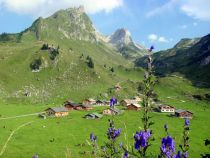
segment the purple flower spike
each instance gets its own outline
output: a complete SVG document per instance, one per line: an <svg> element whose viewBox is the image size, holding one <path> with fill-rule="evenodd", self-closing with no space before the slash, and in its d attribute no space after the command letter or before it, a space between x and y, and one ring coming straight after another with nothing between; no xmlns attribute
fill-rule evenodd
<svg viewBox="0 0 210 158"><path fill-rule="evenodd" d="M135 143L134 145L136 150L140 150L140 148L145 148L147 146L147 142L148 140L151 136L151 132L148 130L147 132L141 131L140 132L136 132L135 137L134 135Z"/></svg>
<svg viewBox="0 0 210 158"><path fill-rule="evenodd" d="M90 139L92 142L97 141L97 136L95 136L92 132L90 135Z"/></svg>
<svg viewBox="0 0 210 158"><path fill-rule="evenodd" d="M149 52L153 52L152 51L154 48L154 46L151 46L149 50Z"/></svg>
<svg viewBox="0 0 210 158"><path fill-rule="evenodd" d="M188 118L186 118L185 121L185 126L189 126L190 124L190 122Z"/></svg>
<svg viewBox="0 0 210 158"><path fill-rule="evenodd" d="M117 104L117 99L114 97L113 96L110 100L110 107L111 107L116 104Z"/></svg>
<svg viewBox="0 0 210 158"><path fill-rule="evenodd" d="M128 153L129 152L125 151L123 157L124 158L128 158Z"/></svg>
<svg viewBox="0 0 210 158"><path fill-rule="evenodd" d="M170 156L175 152L175 144L173 138L171 136L167 136L167 137L162 139L162 143L160 149L162 153L163 154L168 158L174 158Z"/></svg>
<svg viewBox="0 0 210 158"><path fill-rule="evenodd" d="M109 140L110 139L114 141L116 140L116 138L120 136L121 130L121 129L108 128L107 135Z"/></svg>

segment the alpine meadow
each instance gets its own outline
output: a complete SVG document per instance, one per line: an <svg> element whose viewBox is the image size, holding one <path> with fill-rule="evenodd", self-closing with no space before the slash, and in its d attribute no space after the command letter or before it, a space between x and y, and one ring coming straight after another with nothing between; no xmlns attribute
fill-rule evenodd
<svg viewBox="0 0 210 158"><path fill-rule="evenodd" d="M0 5L1 14L0 39L0 158L122 158L210 158L210 35L209 10L204 7L209 5L208 0L189 0L183 1L171 0L156 2L152 0L139 2L140 1L116 0L110 1L94 0L62 1L48 0L28 2L23 0L19 2L6 0L1 0ZM33 21L28 28L27 22Z"/></svg>

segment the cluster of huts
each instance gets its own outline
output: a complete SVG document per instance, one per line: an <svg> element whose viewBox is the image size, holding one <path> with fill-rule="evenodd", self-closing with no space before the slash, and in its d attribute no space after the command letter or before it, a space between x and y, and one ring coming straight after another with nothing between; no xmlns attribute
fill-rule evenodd
<svg viewBox="0 0 210 158"><path fill-rule="evenodd" d="M87 111L92 110L94 106L109 106L110 101L96 100L93 99L89 98L91 99L86 99L81 103L76 103L70 100L65 101L63 106L61 107L51 107L45 110L45 114L40 114L39 116L43 118L46 118L46 116L57 117L63 117L68 115L70 110L82 110ZM103 115L96 113L90 113L92 114L88 114L84 117L88 118L92 118L94 119L103 117L101 116ZM108 114L110 112L104 112Z"/></svg>
<svg viewBox="0 0 210 158"><path fill-rule="evenodd" d="M91 110L96 106L109 106L110 102L108 101L99 100L95 100L90 98L91 99L86 99L81 103L76 103L70 100L64 102L64 106L60 107L55 107L49 108L45 110L45 114L48 116L59 117L67 116L71 110L82 110L87 111ZM156 103L156 110L158 110L158 112L165 113L172 113L175 115L172 115L178 117L183 118L191 118L193 117L193 113L187 110L177 109L176 111L175 107L170 105L158 103L157 105ZM124 99L117 104L119 104L125 107L126 110L135 110L137 111L142 109L142 107L139 103L143 101L142 97L138 96L136 96L130 99ZM115 107L116 108L108 108L104 110L103 110L102 114L96 113L97 112L89 113L87 115L83 116L88 119L97 119L103 117L103 115L118 115L122 113L122 110L120 110ZM40 115L41 117L45 117L44 115Z"/></svg>
<svg viewBox="0 0 210 158"><path fill-rule="evenodd" d="M166 113L173 113L174 115L175 116L181 118L191 118L193 117L193 113L190 111L181 109L177 109L173 106L165 104L159 104L158 107L159 112Z"/></svg>

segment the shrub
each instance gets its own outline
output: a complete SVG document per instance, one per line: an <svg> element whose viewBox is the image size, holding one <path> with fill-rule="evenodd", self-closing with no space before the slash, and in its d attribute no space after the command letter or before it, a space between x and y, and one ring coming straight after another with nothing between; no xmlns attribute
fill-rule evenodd
<svg viewBox="0 0 210 158"><path fill-rule="evenodd" d="M58 49L56 49L58 50L54 49L50 51L50 58L51 60L55 60L55 59L59 53Z"/></svg>
<svg viewBox="0 0 210 158"><path fill-rule="evenodd" d="M40 67L42 63L40 57L39 59L35 59L30 65L30 68L33 70L39 70Z"/></svg>
<svg viewBox="0 0 210 158"><path fill-rule="evenodd" d="M48 44L43 44L43 47L42 45L41 50L48 50L49 48Z"/></svg>
<svg viewBox="0 0 210 158"><path fill-rule="evenodd" d="M87 55L86 61L87 59L87 64L89 68L94 68L94 64L92 58L88 56Z"/></svg>

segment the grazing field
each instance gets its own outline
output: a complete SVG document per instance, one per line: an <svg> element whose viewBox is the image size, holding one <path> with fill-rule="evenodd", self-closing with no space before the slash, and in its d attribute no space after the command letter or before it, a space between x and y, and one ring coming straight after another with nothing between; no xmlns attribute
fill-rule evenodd
<svg viewBox="0 0 210 158"><path fill-rule="evenodd" d="M75 158L80 157L91 157L90 153L91 149L87 144L86 140L89 139L89 134L93 132L98 136L99 145L103 145L104 141L106 141L106 133L108 126L108 120L111 116L105 116L99 120L87 120L82 117L89 112L85 111L70 111L69 116L62 118L52 118L42 119L38 117L36 113L44 111L47 107L56 105L50 104L42 104L38 105L26 104L12 104L0 103L0 150L1 158L14 158L18 157L25 158L31 157L37 153L40 157L47 158L58 158L71 157ZM169 104L175 106L178 110L179 108L192 111L194 115L190 125L190 157L196 158L201 156L199 155L207 151L207 149L204 145L204 141L206 138L210 138L210 132L209 128L210 124L210 101L201 101L193 99L192 94L204 94L209 92L209 89L202 89L194 87L192 85L189 81L183 78L171 77L160 78L155 90L158 95L158 99L163 103ZM175 139L177 150L182 138L182 130L184 120L179 118L170 117L166 114L152 112L151 115L155 124L151 127L154 133L155 140L149 151L155 155L159 154L159 147L161 142L161 138L165 136L163 126L166 122L169 126L169 132ZM142 124L141 119L142 115L142 111L125 111L120 115L115 117L116 127L123 129L119 140L130 147L133 145L134 141L133 137L134 133L142 128ZM95 107L92 111L100 112L107 107ZM90 151L85 154L80 154L85 151ZM137 90L133 87L133 94ZM128 81L122 84L126 85ZM130 86L130 92L132 89Z"/></svg>
<svg viewBox="0 0 210 158"><path fill-rule="evenodd" d="M36 116L29 116L18 118L2 120L5 117L39 112L44 110L47 106L37 105L1 105L0 108L1 113L0 124L0 151L2 149L12 131L24 123L31 122L30 124L23 127L16 131L8 143L5 151L1 157L4 158L14 158L18 157L25 158L32 157L36 152L40 157L49 158L59 158L66 157L66 153L68 152L69 157L90 157L88 153L84 155L79 153L83 151L90 151L91 148L87 145L81 147L77 145L85 143L87 138L88 140L90 132L94 132L98 137L100 146L105 140L109 116L104 117L100 120L87 120L82 117L88 112L86 111L71 111L68 117L62 118L47 118L46 120L39 118ZM210 125L210 108L207 102L197 102L187 99L180 101L174 99L171 103L178 108L190 109L194 113L194 117L191 121L190 144L190 154L195 158L208 149L205 149L203 140L210 137L209 127ZM183 119L168 117L168 115L159 113L151 113L152 116L155 123L152 129L154 132L155 140L150 150L154 154L158 154L161 139L164 135L163 126L166 122L169 126L169 132L175 139L177 148L181 140L182 132L182 128L184 121ZM142 116L142 112L130 111L124 111L123 114L115 117L116 126L122 129L122 133L120 139L125 145L127 141L131 146L133 143L133 133L142 128L141 118ZM96 107L93 111L101 112L105 107ZM167 99L166 102L170 103ZM125 133L127 137L125 139Z"/></svg>

